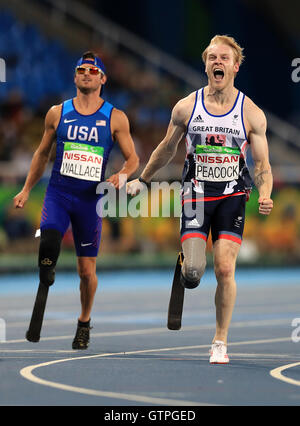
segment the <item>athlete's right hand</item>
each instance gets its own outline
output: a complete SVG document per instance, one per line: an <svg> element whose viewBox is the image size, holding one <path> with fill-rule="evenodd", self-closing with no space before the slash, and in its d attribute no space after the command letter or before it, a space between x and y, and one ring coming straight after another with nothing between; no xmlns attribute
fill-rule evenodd
<svg viewBox="0 0 300 426"><path fill-rule="evenodd" d="M21 192L17 194L14 198L14 207L17 208L23 208L27 201L29 197L29 192L22 190Z"/></svg>
<svg viewBox="0 0 300 426"><path fill-rule="evenodd" d="M132 196L134 196L138 194L147 187L146 186L146 185L141 182L140 181L138 178L127 183L126 189L128 194Z"/></svg>

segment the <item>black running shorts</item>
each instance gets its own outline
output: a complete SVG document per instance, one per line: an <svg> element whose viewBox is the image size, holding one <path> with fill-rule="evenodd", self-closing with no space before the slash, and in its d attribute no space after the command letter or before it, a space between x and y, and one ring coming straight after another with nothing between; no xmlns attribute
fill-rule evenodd
<svg viewBox="0 0 300 426"><path fill-rule="evenodd" d="M244 228L245 217L246 193L240 192L235 194L225 195L220 197L190 198L183 198L182 203L181 230L181 243L189 238L200 238L207 242L210 230L212 235L212 241L214 242L219 239L225 239L237 243L241 245Z"/></svg>

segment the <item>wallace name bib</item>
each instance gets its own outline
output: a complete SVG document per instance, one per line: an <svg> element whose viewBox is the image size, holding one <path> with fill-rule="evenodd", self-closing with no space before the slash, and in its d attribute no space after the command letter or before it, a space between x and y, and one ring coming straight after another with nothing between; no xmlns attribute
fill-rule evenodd
<svg viewBox="0 0 300 426"><path fill-rule="evenodd" d="M64 142L64 152L60 172L62 175L89 181L100 182L102 170L104 149L103 147L97 147L85 144L69 142Z"/></svg>

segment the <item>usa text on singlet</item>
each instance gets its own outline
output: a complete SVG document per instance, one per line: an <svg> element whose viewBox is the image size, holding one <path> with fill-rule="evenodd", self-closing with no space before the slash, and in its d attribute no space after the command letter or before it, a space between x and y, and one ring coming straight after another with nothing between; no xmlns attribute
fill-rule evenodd
<svg viewBox="0 0 300 426"><path fill-rule="evenodd" d="M104 180L106 166L108 161L111 150L114 145L111 133L111 117L113 106L105 101L98 110L93 114L87 115L83 115L78 112L74 105L73 98L63 103L60 121L56 131L57 135L56 158L53 168L49 184L53 188L60 189L68 193L72 193L81 194L85 196L96 196L96 190L98 183Z"/></svg>

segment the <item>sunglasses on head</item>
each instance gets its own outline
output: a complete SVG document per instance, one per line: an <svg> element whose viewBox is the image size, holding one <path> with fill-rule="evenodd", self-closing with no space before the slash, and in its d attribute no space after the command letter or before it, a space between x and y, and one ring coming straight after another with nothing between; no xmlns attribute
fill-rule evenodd
<svg viewBox="0 0 300 426"><path fill-rule="evenodd" d="M76 73L81 75L85 74L86 71L88 71L90 75L97 75L103 72L98 68L96 67L85 67L79 66L77 67L76 68Z"/></svg>

